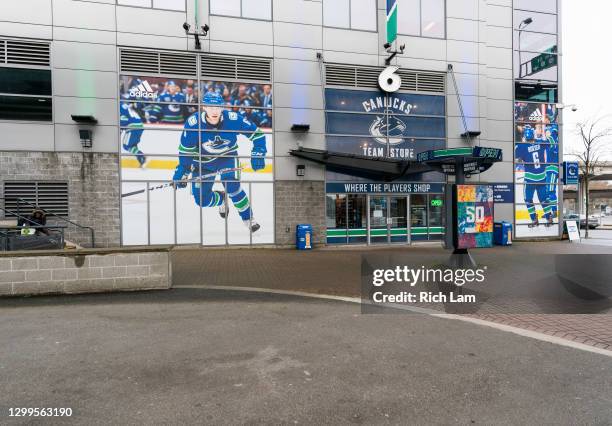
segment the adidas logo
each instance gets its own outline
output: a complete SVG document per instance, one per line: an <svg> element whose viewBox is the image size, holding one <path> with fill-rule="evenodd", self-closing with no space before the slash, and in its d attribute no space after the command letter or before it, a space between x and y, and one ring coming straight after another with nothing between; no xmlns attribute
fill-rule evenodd
<svg viewBox="0 0 612 426"><path fill-rule="evenodd" d="M149 83L146 80L137 86L130 89L129 93L130 97L142 99L150 99L152 100L157 98L157 93L151 87Z"/></svg>
<svg viewBox="0 0 612 426"><path fill-rule="evenodd" d="M543 116L542 112L538 109L537 109L529 116L529 120L532 121L541 121L543 120Z"/></svg>

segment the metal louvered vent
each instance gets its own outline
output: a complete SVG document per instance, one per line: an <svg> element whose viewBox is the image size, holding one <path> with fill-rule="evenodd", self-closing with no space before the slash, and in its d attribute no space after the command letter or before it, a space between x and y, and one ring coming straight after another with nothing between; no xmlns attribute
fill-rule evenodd
<svg viewBox="0 0 612 426"><path fill-rule="evenodd" d="M186 54L164 53L160 53L160 72L163 74L171 74L197 76L197 62L196 55Z"/></svg>
<svg viewBox="0 0 612 426"><path fill-rule="evenodd" d="M271 81L271 61L265 59L237 58L221 56L203 55L201 58L201 76L205 78L234 79L243 81L248 80L264 81L267 82Z"/></svg>
<svg viewBox="0 0 612 426"><path fill-rule="evenodd" d="M19 65L41 66L48 67L50 66L50 47L49 43L18 40L0 40L0 63L4 64Z"/></svg>
<svg viewBox="0 0 612 426"><path fill-rule="evenodd" d="M384 68L380 67L359 67L336 65L327 65L325 75L326 84L334 86L343 86L363 88L378 88L378 77L380 73ZM441 93L445 93L445 74L441 73L431 73L412 71L400 70L398 72L402 79L401 90L412 91Z"/></svg>
<svg viewBox="0 0 612 426"><path fill-rule="evenodd" d="M244 80L252 80L271 81L271 64L269 60L249 59L237 58L237 79Z"/></svg>
<svg viewBox="0 0 612 426"><path fill-rule="evenodd" d="M33 204L46 211L64 217L69 217L68 188L68 182L42 182L20 181L5 181L4 186L5 208L10 211L16 213L18 210L22 216L27 216L33 208L22 202L18 209L18 198ZM7 213L7 217L15 216Z"/></svg>
<svg viewBox="0 0 612 426"><path fill-rule="evenodd" d="M326 84L329 85L348 86L353 87L357 86L356 79L356 73L357 69L354 67L348 67L331 65L327 65L325 74L326 80Z"/></svg>
<svg viewBox="0 0 612 426"><path fill-rule="evenodd" d="M126 50L122 49L120 57L121 69L122 72L134 72L159 73L159 54L156 52L148 51Z"/></svg>
<svg viewBox="0 0 612 426"><path fill-rule="evenodd" d="M443 74L423 73L416 73L417 91L423 91L441 93L445 93L445 79Z"/></svg>
<svg viewBox="0 0 612 426"><path fill-rule="evenodd" d="M235 79L236 75L236 61L234 58L218 56L211 56L207 55L205 56L201 56L201 75L202 77Z"/></svg>

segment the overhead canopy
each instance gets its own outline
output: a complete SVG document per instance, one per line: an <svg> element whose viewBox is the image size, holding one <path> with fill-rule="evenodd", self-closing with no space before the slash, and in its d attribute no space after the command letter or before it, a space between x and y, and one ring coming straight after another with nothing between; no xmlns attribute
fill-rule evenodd
<svg viewBox="0 0 612 426"><path fill-rule="evenodd" d="M430 166L435 170L452 175L456 175L456 168L463 165L463 170L466 175L477 174L481 173L489 169L494 163L502 161L502 150L497 148L475 147L466 147L462 148L456 148L428 151L418 154L417 159L421 164Z"/></svg>
<svg viewBox="0 0 612 426"><path fill-rule="evenodd" d="M502 150L494 148L474 147L466 147L423 152L417 156L417 161L409 161L390 158L372 158L358 155L305 148L301 148L290 151L290 155L327 166L328 171L379 181L392 181L414 175L416 180L421 173L437 171L449 174L455 174L455 169L459 164L463 164L464 174L471 174L481 173L487 170L496 162L502 161Z"/></svg>

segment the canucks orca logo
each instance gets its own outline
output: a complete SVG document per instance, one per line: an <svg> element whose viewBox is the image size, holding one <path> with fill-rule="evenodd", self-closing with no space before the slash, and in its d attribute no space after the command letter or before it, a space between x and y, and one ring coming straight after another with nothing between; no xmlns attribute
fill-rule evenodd
<svg viewBox="0 0 612 426"><path fill-rule="evenodd" d="M214 154L223 154L232 148L232 144L230 140L226 139L222 139L219 135L216 135L214 140L210 140L202 143L203 151L204 149L207 153Z"/></svg>
<svg viewBox="0 0 612 426"><path fill-rule="evenodd" d="M387 134L389 137L389 143L392 145L400 144L403 140L403 135L407 127L403 121L396 117L389 115L387 123L387 116L379 117L378 115L375 120L370 126L369 130L371 135L380 143L386 145L387 141Z"/></svg>

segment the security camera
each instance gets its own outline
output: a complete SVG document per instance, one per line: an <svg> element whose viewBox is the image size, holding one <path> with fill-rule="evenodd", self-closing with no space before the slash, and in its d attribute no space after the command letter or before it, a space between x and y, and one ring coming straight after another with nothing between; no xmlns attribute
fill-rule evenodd
<svg viewBox="0 0 612 426"><path fill-rule="evenodd" d="M575 112L579 109L575 106L573 106L572 109L573 112Z"/></svg>
<svg viewBox="0 0 612 426"><path fill-rule="evenodd" d="M202 33L205 37L206 36L210 28L207 23L201 27Z"/></svg>
<svg viewBox="0 0 612 426"><path fill-rule="evenodd" d="M186 21L182 26L185 31L185 32L189 32L191 26Z"/></svg>

